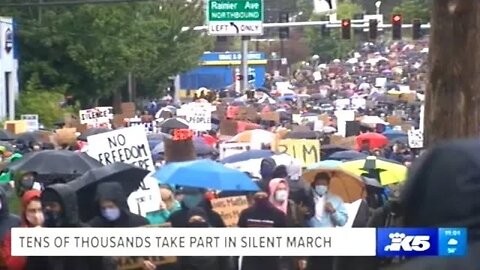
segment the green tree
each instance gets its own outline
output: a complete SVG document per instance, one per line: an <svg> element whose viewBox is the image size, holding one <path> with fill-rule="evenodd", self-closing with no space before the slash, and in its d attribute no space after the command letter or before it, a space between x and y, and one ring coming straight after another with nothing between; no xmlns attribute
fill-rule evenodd
<svg viewBox="0 0 480 270"><path fill-rule="evenodd" d="M64 116L69 110L61 108L60 103L64 100L63 89L58 89L55 91L48 91L39 88L38 82L38 78L32 78L27 85L25 90L21 92L17 105L17 115L26 114L38 114L40 122L47 127L53 127L54 123L60 119L63 119Z"/></svg>
<svg viewBox="0 0 480 270"><path fill-rule="evenodd" d="M316 54L320 56L321 61L330 61L337 58L344 58L349 52L353 50L355 44L354 40L342 40L340 30L336 29L331 29L330 37L322 37L320 29L317 27L310 27L305 30L309 46L313 54ZM353 18L354 15L363 12L363 8L359 5L350 1L344 1L337 4L337 16L339 19L346 18ZM312 20L324 20L326 19L314 14Z"/></svg>
<svg viewBox="0 0 480 270"><path fill-rule="evenodd" d="M401 4L393 9L393 14L402 14L403 20L406 23L411 23L415 19L421 19L424 24L430 21L430 5L428 0L404 0Z"/></svg>
<svg viewBox="0 0 480 270"><path fill-rule="evenodd" d="M38 89L63 89L66 94L72 95L79 100L83 107L95 106L100 99L110 98L126 89L127 74L132 71L140 85L147 85L141 94L152 96L158 94L161 85L170 76L187 70L195 66L201 53L209 48L209 38L194 30L182 31L182 27L201 25L204 17L200 0L165 0L160 2L129 3L110 5L88 5L53 7L42 7L41 17L38 8L0 10L0 14L12 14L19 23L18 37L22 60L20 71L22 79L21 89L25 89L29 82L34 79Z"/></svg>

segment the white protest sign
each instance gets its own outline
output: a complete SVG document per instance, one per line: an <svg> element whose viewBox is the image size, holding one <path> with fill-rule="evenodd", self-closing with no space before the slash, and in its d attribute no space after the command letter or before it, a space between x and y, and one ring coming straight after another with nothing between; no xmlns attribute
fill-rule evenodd
<svg viewBox="0 0 480 270"><path fill-rule="evenodd" d="M206 131L211 130L211 116L212 108L211 104L207 103L191 103L186 105L186 108L180 112L185 113L185 119L188 121L190 129L196 131Z"/></svg>
<svg viewBox="0 0 480 270"><path fill-rule="evenodd" d="M378 87L382 88L385 87L385 86L387 82L387 78L381 77L380 78L376 78L375 82L375 86Z"/></svg>
<svg viewBox="0 0 480 270"><path fill-rule="evenodd" d="M112 118L113 120L113 107L96 107L91 109L81 110L79 111L80 121L81 124L95 125L96 124L109 123Z"/></svg>
<svg viewBox="0 0 480 270"><path fill-rule="evenodd" d="M219 145L219 158L222 159L235 154L241 153L248 150L252 149L252 147L250 143L223 143Z"/></svg>
<svg viewBox="0 0 480 270"><path fill-rule="evenodd" d="M419 129L416 130L414 129L408 131L408 143L410 148L423 148L424 144L424 142L423 131Z"/></svg>
<svg viewBox="0 0 480 270"><path fill-rule="evenodd" d="M87 137L89 148L87 153L91 156L105 165L117 162L121 162L134 165L151 171L155 170L154 164L152 160L151 153L145 131L143 126L132 126L134 127L129 127Z"/></svg>
<svg viewBox="0 0 480 270"><path fill-rule="evenodd" d="M129 208L132 213L136 213L146 217L146 213L155 211L159 210L160 206L161 199L159 190L158 181L149 174L144 178L142 182L142 186L136 191L131 193L128 198L127 201Z"/></svg>
<svg viewBox="0 0 480 270"><path fill-rule="evenodd" d="M31 132L39 130L39 118L37 114L23 114L25 115L21 115L21 120L23 120L26 122L27 128L27 132Z"/></svg>
<svg viewBox="0 0 480 270"><path fill-rule="evenodd" d="M346 122L349 121L354 121L355 119L355 111L353 110L338 110L340 111L335 111L334 113L337 119L337 135L344 137L345 137L346 133Z"/></svg>
<svg viewBox="0 0 480 270"><path fill-rule="evenodd" d="M322 120L318 120L318 119L314 122L314 126L313 130L316 131L322 131L324 127L324 122Z"/></svg>

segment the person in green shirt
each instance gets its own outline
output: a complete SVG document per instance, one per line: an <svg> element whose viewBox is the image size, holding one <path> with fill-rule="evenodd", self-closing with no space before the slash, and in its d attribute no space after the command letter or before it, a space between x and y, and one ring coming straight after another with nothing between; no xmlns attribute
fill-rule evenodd
<svg viewBox="0 0 480 270"><path fill-rule="evenodd" d="M160 209L156 211L147 213L146 217L149 221L151 225L160 225L166 223L166 222L172 213L181 209L180 203L175 199L174 194L170 188L166 187L160 187L161 201L160 205Z"/></svg>

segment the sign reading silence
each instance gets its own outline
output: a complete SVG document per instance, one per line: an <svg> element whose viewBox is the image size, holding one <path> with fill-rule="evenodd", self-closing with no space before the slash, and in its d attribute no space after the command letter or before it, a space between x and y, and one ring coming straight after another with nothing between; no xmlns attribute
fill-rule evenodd
<svg viewBox="0 0 480 270"><path fill-rule="evenodd" d="M262 24L264 15L263 0L209 0L207 7L207 15L208 35L215 35L229 36L233 35L263 35L263 28Z"/></svg>

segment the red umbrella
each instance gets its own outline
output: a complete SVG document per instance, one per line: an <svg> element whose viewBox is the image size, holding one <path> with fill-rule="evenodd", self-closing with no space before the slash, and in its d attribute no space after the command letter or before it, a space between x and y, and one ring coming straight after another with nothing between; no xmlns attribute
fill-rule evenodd
<svg viewBox="0 0 480 270"><path fill-rule="evenodd" d="M204 134L203 133L202 138L206 144L211 145L209 146L213 146L218 142L218 138L217 140L216 138L212 136L207 134Z"/></svg>
<svg viewBox="0 0 480 270"><path fill-rule="evenodd" d="M356 150L360 150L362 144L368 142L369 146L369 150L372 150L385 147L388 143L388 138L383 135L378 133L368 132L369 133L364 133L360 135L359 135L355 138L356 146Z"/></svg>

